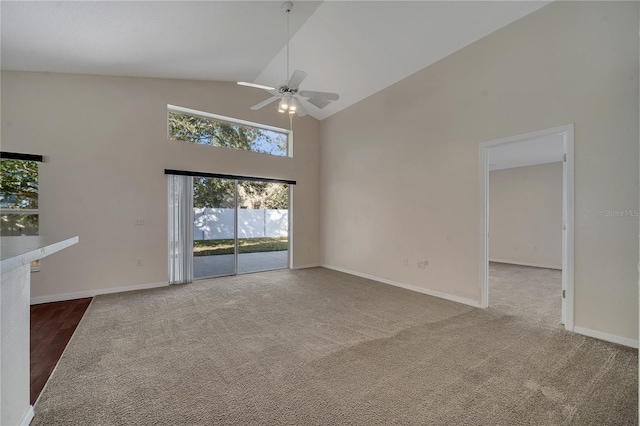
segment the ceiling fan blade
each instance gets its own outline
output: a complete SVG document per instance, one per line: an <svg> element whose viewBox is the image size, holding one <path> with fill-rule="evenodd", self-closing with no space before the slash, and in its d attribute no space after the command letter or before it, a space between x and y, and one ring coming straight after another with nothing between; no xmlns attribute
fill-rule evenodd
<svg viewBox="0 0 640 426"><path fill-rule="evenodd" d="M299 70L295 70L288 82L287 85L290 89L297 89L302 82L307 76L307 75L308 74L303 71Z"/></svg>
<svg viewBox="0 0 640 426"><path fill-rule="evenodd" d="M250 87L257 88L269 91L275 90L275 88L269 86L261 85L253 83L245 82L237 82L238 86L239 85Z"/></svg>
<svg viewBox="0 0 640 426"><path fill-rule="evenodd" d="M324 99L316 98L308 98L307 101L313 105L321 109L325 107L330 104L330 101Z"/></svg>
<svg viewBox="0 0 640 426"><path fill-rule="evenodd" d="M260 109L269 104L275 101L280 98L278 96L274 96L270 98L255 105L250 108L252 110L256 110Z"/></svg>
<svg viewBox="0 0 640 426"><path fill-rule="evenodd" d="M296 111L297 115L301 117L307 115L308 113L300 101L297 106L297 110Z"/></svg>
<svg viewBox="0 0 640 426"><path fill-rule="evenodd" d="M339 99L339 95L336 93L309 91L304 90L299 92L299 95L304 97L321 99L331 101L335 101Z"/></svg>

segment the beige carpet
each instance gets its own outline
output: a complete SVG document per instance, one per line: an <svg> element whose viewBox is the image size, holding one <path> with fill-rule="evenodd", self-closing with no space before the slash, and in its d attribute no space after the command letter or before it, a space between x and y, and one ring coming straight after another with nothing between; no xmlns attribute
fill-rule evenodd
<svg viewBox="0 0 640 426"><path fill-rule="evenodd" d="M550 288L558 287L557 271L492 265L491 296L494 307L481 310L321 268L294 271L286 270L211 280L188 285L95 297L36 406L33 425L78 424L192 425L334 425L351 424L370 425L415 424L438 425L637 425L637 351L564 331L551 317L560 315L558 307L527 308L519 296L508 301L515 289L545 301L545 293L531 290L545 281ZM530 273L531 279L522 279L522 271Z"/></svg>

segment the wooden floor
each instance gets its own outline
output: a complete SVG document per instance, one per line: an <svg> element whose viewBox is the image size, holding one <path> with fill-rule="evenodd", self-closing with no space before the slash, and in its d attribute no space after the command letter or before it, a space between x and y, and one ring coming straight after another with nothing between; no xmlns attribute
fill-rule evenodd
<svg viewBox="0 0 640 426"><path fill-rule="evenodd" d="M30 309L30 402L34 404L61 356L72 335L90 303L93 298L84 298L75 300L34 305Z"/></svg>

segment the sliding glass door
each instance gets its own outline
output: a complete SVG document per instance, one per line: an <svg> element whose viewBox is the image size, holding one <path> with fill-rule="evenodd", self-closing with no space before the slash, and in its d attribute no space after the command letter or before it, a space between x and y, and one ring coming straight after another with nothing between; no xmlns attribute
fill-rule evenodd
<svg viewBox="0 0 640 426"><path fill-rule="evenodd" d="M288 268L289 231L289 188L287 184L277 183L242 181L238 187L238 257L238 273L245 273Z"/></svg>
<svg viewBox="0 0 640 426"><path fill-rule="evenodd" d="M245 273L287 268L289 264L289 185L255 180L238 180L195 176L193 180L193 278L198 279Z"/></svg>
<svg viewBox="0 0 640 426"><path fill-rule="evenodd" d="M236 180L205 177L193 177L193 263L194 279L231 275L236 273Z"/></svg>

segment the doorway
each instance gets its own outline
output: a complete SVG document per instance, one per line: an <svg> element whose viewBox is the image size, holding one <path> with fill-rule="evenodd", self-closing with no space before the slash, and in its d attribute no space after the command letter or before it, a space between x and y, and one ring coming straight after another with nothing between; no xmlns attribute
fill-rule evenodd
<svg viewBox="0 0 640 426"><path fill-rule="evenodd" d="M560 320L566 329L573 330L573 199L573 124L551 128L488 142L480 144L480 177L481 207L480 264L481 306L485 308L489 306L489 281L490 261L489 242L491 237L490 220L490 177L492 152L514 152L528 145L529 149L522 157L529 164L541 164L546 161L542 158L537 159L532 157L543 155L545 150L531 148L539 148L545 142L559 141L561 147L560 158L545 162L550 163L558 160L562 162L562 201L561 234L562 245L561 250L561 292L557 292L561 300L561 316ZM511 155L511 161L517 160L517 156Z"/></svg>
<svg viewBox="0 0 640 426"><path fill-rule="evenodd" d="M247 180L215 177L195 176L193 180L193 279L201 279L255 272L288 268L290 247L289 228L289 211L290 188L287 183L275 182L255 179Z"/></svg>

